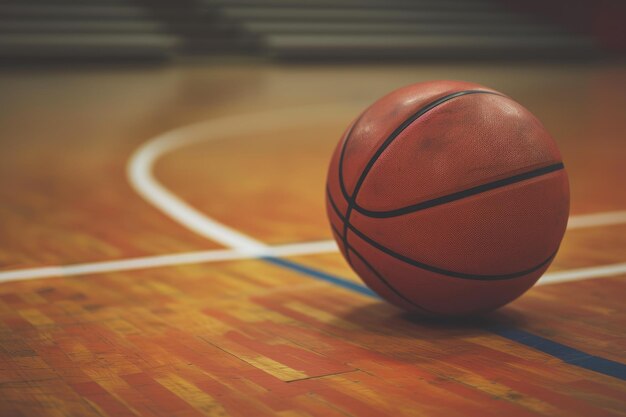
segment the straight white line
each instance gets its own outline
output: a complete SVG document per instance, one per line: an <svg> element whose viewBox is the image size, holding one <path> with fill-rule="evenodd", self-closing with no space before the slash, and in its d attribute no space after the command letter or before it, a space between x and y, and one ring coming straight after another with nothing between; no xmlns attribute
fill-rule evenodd
<svg viewBox="0 0 626 417"><path fill-rule="evenodd" d="M591 214L572 216L569 218L568 225L568 229L573 229L593 227L612 225L626 223L626 211L614 211L610 212L604 212Z"/></svg>
<svg viewBox="0 0 626 417"><path fill-rule="evenodd" d="M237 259L237 255L247 257L232 250L213 250L211 251L202 251L177 254L131 258L122 260L106 261L71 265L24 269L0 272L0 282L55 277L97 274L101 273L125 271L150 268L216 261L220 260Z"/></svg>
<svg viewBox="0 0 626 417"><path fill-rule="evenodd" d="M600 266L574 269L570 270L560 271L544 274L538 282L538 285L552 284L572 281L583 280L593 278L607 277L626 274L626 263L613 264Z"/></svg>
<svg viewBox="0 0 626 417"><path fill-rule="evenodd" d="M282 256L311 255L339 251L334 240L319 241L264 247L256 251L254 249L238 250L231 249L200 251L177 254L151 256L136 258L69 265L29 268L5 271L0 271L0 283L12 281L56 277L84 275L163 267L188 264L250 259L266 256ZM623 263L611 265L548 273L541 278L538 284L548 284L573 280L621 274L625 272ZM568 229L584 228L626 223L625 212L608 212L569 217Z"/></svg>
<svg viewBox="0 0 626 417"><path fill-rule="evenodd" d="M56 266L22 269L0 272L0 283L45 278L78 276L156 268L182 265L254 259L264 256L273 256L277 257L298 256L337 252L338 249L334 240L319 241L275 246L263 249L262 253L256 254L246 251L230 249L201 251L167 255L152 256L112 261L108 261L62 266ZM614 276L626 274L626 262L601 266L584 268L547 273L540 279L537 285L543 285L594 278Z"/></svg>
<svg viewBox="0 0 626 417"><path fill-rule="evenodd" d="M272 256L279 257L318 254L338 251L335 241L331 240L318 241L266 247L256 252L249 250L227 249L200 251L175 254L142 257L119 260L97 262L60 266L54 266L20 269L0 272L0 283L13 281L28 280L43 278L77 276L155 268L191 264L205 263L234 260L254 259L266 256Z"/></svg>

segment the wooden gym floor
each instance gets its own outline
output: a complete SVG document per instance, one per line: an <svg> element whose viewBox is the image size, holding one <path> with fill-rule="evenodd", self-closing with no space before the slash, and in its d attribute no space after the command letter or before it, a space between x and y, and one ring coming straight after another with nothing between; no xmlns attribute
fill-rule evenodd
<svg viewBox="0 0 626 417"><path fill-rule="evenodd" d="M441 416L626 416L626 164L626 67L617 65L572 65L318 66L227 65L142 69L6 72L0 73L0 416ZM371 296L335 250L325 218L323 200L326 163L342 131L363 106L393 88L426 79L463 79L488 85L516 98L542 120L560 144L572 186L572 219L561 250L543 282L511 305L483 318L462 322L435 322L412 317Z"/></svg>

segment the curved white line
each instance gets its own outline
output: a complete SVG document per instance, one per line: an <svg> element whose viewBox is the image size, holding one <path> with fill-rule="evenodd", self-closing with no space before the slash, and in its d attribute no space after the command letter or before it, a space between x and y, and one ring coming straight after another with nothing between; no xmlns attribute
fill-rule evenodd
<svg viewBox="0 0 626 417"><path fill-rule="evenodd" d="M127 173L131 184L138 193L155 207L176 221L195 233L229 247L247 251L253 254L261 253L267 248L265 244L211 219L182 200L160 184L153 176L154 163L163 155L180 147L184 147L199 141L204 137L208 140L224 139L232 130L232 122L217 122L213 121L175 130L164 134L146 143L137 149L130 159ZM219 134L206 137L205 134L212 129ZM241 126L240 123L233 126Z"/></svg>
<svg viewBox="0 0 626 417"><path fill-rule="evenodd" d="M136 150L131 157L127 170L128 177L132 186L143 198L165 214L193 232L231 248L237 249L253 256L261 256L267 253L268 245L220 223L197 210L165 188L154 178L153 171L155 162L163 155L176 149L194 144L201 141L218 140L280 128L296 128L335 118L338 110L346 110L346 104L339 106L319 106L307 108L291 109L227 117L207 121L170 131L149 141Z"/></svg>
<svg viewBox="0 0 626 417"><path fill-rule="evenodd" d="M346 110L346 105L292 109L226 117L207 121L177 129L158 136L139 147L131 156L127 169L128 178L132 186L142 197L156 208L193 232L231 248L237 249L248 253L252 256L262 256L268 248L266 244L221 223L194 208L164 187L154 178L153 171L154 165L161 156L180 148L204 141L213 141L280 128L301 128L309 124L316 124L330 117L336 117L337 110ZM626 210L585 215L571 216L568 223L568 229L584 228L622 223L626 223Z"/></svg>
<svg viewBox="0 0 626 417"><path fill-rule="evenodd" d="M128 176L135 190L159 210L194 232L239 251L238 255L232 254L215 254L225 259L243 259L239 256L255 257L267 255L279 256L277 252L263 243L216 221L187 204L160 184L153 176L153 166L160 156L179 148L205 140L215 140L283 127L300 128L314 120L319 123L319 113L334 114L336 110L332 110L327 106L315 108L277 111L243 116L234 116L205 122L168 132L144 144L132 155L128 168ZM538 283L544 284L626 273L626 264L615 264L606 266L550 273L544 275ZM568 223L568 229L574 229L608 225L626 222L626 210L575 216L571 216ZM338 250L331 239L321 251L329 249ZM309 253L319 253L319 246L312 246ZM307 246L303 246L300 254L304 254ZM312 119L311 113L316 114Z"/></svg>
<svg viewBox="0 0 626 417"><path fill-rule="evenodd" d="M347 103L343 105L303 108L235 116L204 122L170 131L147 142L134 152L127 168L128 176L132 186L143 198L165 214L194 232L232 248L136 258L60 266L39 267L0 271L0 282L64 276L71 276L219 261L256 258L262 256L292 256L334 252L338 250L334 240L329 240L270 246L214 220L192 207L160 184L153 176L153 166L161 156L182 147L206 140L215 140L277 128L300 128L308 123L319 123L322 119L335 118L337 113L362 103ZM592 278L618 275L626 273L626 263L546 273L538 283L545 284ZM570 216L568 229L574 229L626 223L626 211L609 212Z"/></svg>

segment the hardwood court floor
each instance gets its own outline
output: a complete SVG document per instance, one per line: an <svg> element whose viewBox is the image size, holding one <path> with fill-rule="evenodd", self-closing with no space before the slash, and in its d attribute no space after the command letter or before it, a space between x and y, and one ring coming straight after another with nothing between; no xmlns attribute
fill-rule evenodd
<svg viewBox="0 0 626 417"><path fill-rule="evenodd" d="M432 322L408 315L360 291L359 281L337 252L291 256L282 261L247 259L113 271L4 282L0 284L0 416L446 416L455 415L490 416L617 416L626 414L624 371L626 340L626 273L623 268L604 277L538 286L510 305L481 319L462 322ZM618 213L626 211L626 152L626 67L614 66L473 65L373 67L279 67L232 65L132 70L0 73L0 274L40 267L127 259L223 249L225 245L198 235L156 209L131 188L126 172L129 160L143 143L176 127L234 116L243 127L264 111L274 126L222 138L211 137L212 125L202 125L208 140L174 149L156 161L155 179L200 212L262 243L280 245L331 239L323 208L324 176L329 155L344 128L364 105L397 86L435 78L464 79L486 84L515 98L539 117L559 142L571 180L574 223L592 213ZM570 228L550 273L626 263L626 222L617 214L606 225ZM285 108L293 117L282 122Z"/></svg>

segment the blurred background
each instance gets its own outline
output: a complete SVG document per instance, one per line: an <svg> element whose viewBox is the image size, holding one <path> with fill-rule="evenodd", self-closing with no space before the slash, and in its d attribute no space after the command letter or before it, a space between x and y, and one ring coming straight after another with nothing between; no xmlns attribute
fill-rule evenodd
<svg viewBox="0 0 626 417"><path fill-rule="evenodd" d="M251 57L264 60L313 61L344 60L402 60L511 58L572 59L590 59L622 57L626 50L626 2L620 0L286 0L1 0L0 5L0 54L3 64L90 62L168 62L193 59L213 59L225 57Z"/></svg>

